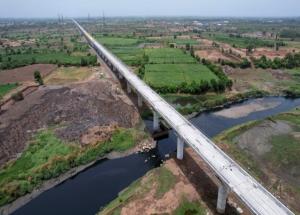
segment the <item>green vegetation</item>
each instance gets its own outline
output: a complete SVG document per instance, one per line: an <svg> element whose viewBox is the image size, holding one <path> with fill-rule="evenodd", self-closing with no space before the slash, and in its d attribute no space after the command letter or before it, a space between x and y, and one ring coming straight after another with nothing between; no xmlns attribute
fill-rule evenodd
<svg viewBox="0 0 300 215"><path fill-rule="evenodd" d="M18 85L18 83L7 83L9 84L4 84L0 85L0 99L6 94L17 87Z"/></svg>
<svg viewBox="0 0 300 215"><path fill-rule="evenodd" d="M155 197L159 199L174 186L176 182L176 178L171 171L164 167L159 168L149 171L146 176L143 177L146 179L139 179L131 184L126 189L119 193L118 197L111 202L101 211L100 211L98 215L119 214L121 208L125 206L133 200L142 198L149 193L152 189L156 189Z"/></svg>
<svg viewBox="0 0 300 215"><path fill-rule="evenodd" d="M95 145L90 145L82 147L76 144L66 143L56 137L53 130L49 130L43 131L37 134L27 148L17 160L9 163L2 169L0 171L0 205L6 204L14 200L19 197L31 192L35 188L39 186L45 180L57 177L68 170L77 166L87 164L99 158L112 151L117 151L121 152L133 147L136 143L145 137L145 134L133 129L128 129L118 128L113 134L109 141L102 142Z"/></svg>
<svg viewBox="0 0 300 215"><path fill-rule="evenodd" d="M148 64L145 68L145 73L144 80L152 87L160 92L162 92L165 88L169 88L165 91L170 92L170 91L174 92L181 91L181 92L188 91L183 88L183 85L189 85L196 84L198 88L198 86L206 80L207 84L213 79L218 80L217 76L210 71L206 66L197 64Z"/></svg>
<svg viewBox="0 0 300 215"><path fill-rule="evenodd" d="M170 48L157 48L155 49L146 49L145 53L149 58L149 64L183 64L196 63L196 60L190 55L188 55L181 50L180 49Z"/></svg>
<svg viewBox="0 0 300 215"><path fill-rule="evenodd" d="M3 63L0 63L0 69L10 69L14 68L33 64L38 63L45 63L62 65L69 66L78 66L82 65L82 61L83 61L87 62L82 66L89 65L95 65L97 64L97 60L96 56L85 56L83 57L79 56L75 56L69 55L63 52L54 52L50 53L45 53L23 54L11 55L3 57L2 58Z"/></svg>
<svg viewBox="0 0 300 215"><path fill-rule="evenodd" d="M265 92L256 90L252 90L250 91L230 96L226 96L226 94L224 93L209 93L198 95L175 94L164 94L163 96L166 100L175 105L176 109L181 113L185 115L202 112L206 110L210 110L210 109L230 103L237 102L245 99L252 98L257 98L262 97L266 95L269 95Z"/></svg>
<svg viewBox="0 0 300 215"><path fill-rule="evenodd" d="M110 47L130 46L137 45L140 41L139 39L133 38L114 37L109 37L97 36L94 38L96 39L102 44L105 46Z"/></svg>
<svg viewBox="0 0 300 215"><path fill-rule="evenodd" d="M159 177L157 178L158 182L158 187L156 191L156 197L159 198L163 197L163 195L173 187L176 182L176 179L172 172L170 172L167 168L163 167L162 167L157 170L158 171L158 175Z"/></svg>
<svg viewBox="0 0 300 215"><path fill-rule="evenodd" d="M206 210L205 209L201 204L200 202L190 202L185 199L183 199L180 205L173 213L173 215L203 215L207 214Z"/></svg>
<svg viewBox="0 0 300 215"><path fill-rule="evenodd" d="M288 168L291 166L300 166L300 157L299 155L300 151L300 147L299 140L295 139L294 135L289 134L284 135L274 136L271 138L272 148L271 150L268 154L268 159L269 159L275 164L279 166L284 168Z"/></svg>
<svg viewBox="0 0 300 215"><path fill-rule="evenodd" d="M234 47L244 48L248 48L250 46L255 48L256 47L274 47L275 40L268 40L255 38L245 37L241 36L241 35L217 33L209 33L205 35L205 36L216 41L229 44L233 46ZM277 40L278 46L283 46L286 44L282 42Z"/></svg>
<svg viewBox="0 0 300 215"><path fill-rule="evenodd" d="M41 75L39 71L35 71L34 74L34 78L36 82L40 85L43 85L44 83Z"/></svg>
<svg viewBox="0 0 300 215"><path fill-rule="evenodd" d="M257 68L264 68L262 69L270 68L275 69L284 68L291 69L295 68L300 67L300 53L295 53L297 54L288 54L282 59L276 58L273 60L268 59L264 56L263 55L260 59L254 60L254 63Z"/></svg>

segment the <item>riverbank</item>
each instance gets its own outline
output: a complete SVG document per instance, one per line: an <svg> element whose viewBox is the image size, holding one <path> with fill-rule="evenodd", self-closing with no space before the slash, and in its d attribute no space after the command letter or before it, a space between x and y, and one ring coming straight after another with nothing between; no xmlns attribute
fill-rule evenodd
<svg viewBox="0 0 300 215"><path fill-rule="evenodd" d="M57 177L45 181L41 183L41 185L36 188L29 193L0 208L0 215L7 215L12 213L38 196L44 192L62 183L68 179L78 174L92 166L99 161L106 159L116 159L125 157L135 153L143 152L143 150L149 150L156 147L155 143L152 139L148 138L143 140L132 148L128 149L124 151L113 151L92 161L87 164L81 165L73 168L61 174Z"/></svg>
<svg viewBox="0 0 300 215"><path fill-rule="evenodd" d="M191 148L186 148L184 158L181 162L175 158L171 158L165 162L159 167L149 171L146 175L132 183L125 189L120 192L116 198L99 211L98 215L105 215L116 214L125 215L129 214L133 215L146 214L144 215L159 214L172 214L176 215L189 214L197 214L202 215L211 214L217 214L215 202L216 202L218 182L212 171L208 167ZM242 213L249 214L247 210L241 205L233 195L230 195L225 215L229 215Z"/></svg>
<svg viewBox="0 0 300 215"><path fill-rule="evenodd" d="M216 137L215 140L222 149L237 161L279 198L288 205L291 209L297 213L300 213L300 208L297 200L300 198L300 174L299 176L300 162L299 156L300 150L300 141L299 137L300 123L300 114L299 107L291 111L270 117L264 120L253 121L232 128L224 132Z"/></svg>

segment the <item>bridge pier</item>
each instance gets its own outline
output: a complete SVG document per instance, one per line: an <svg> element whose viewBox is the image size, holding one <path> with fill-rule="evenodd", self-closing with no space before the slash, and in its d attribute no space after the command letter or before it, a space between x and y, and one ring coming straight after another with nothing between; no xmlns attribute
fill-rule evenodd
<svg viewBox="0 0 300 215"><path fill-rule="evenodd" d="M127 93L130 94L131 92L131 87L128 81L127 82Z"/></svg>
<svg viewBox="0 0 300 215"><path fill-rule="evenodd" d="M177 138L177 159L182 160L183 158L184 141L180 136L179 136Z"/></svg>
<svg viewBox="0 0 300 215"><path fill-rule="evenodd" d="M138 107L142 107L143 104L142 97L137 91L138 99Z"/></svg>
<svg viewBox="0 0 300 215"><path fill-rule="evenodd" d="M119 72L118 71L118 76L120 80L124 78L123 77L121 73Z"/></svg>
<svg viewBox="0 0 300 215"><path fill-rule="evenodd" d="M158 131L160 127L159 124L159 114L155 111L153 109L153 131Z"/></svg>
<svg viewBox="0 0 300 215"><path fill-rule="evenodd" d="M221 214L225 213L227 198L230 190L229 189L226 185L222 184L223 185L219 186L218 191L217 208L217 212Z"/></svg>

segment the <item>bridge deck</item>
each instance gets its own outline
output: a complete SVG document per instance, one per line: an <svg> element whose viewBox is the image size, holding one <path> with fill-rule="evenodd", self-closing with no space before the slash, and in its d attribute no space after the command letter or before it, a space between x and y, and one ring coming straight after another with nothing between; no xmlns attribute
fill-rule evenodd
<svg viewBox="0 0 300 215"><path fill-rule="evenodd" d="M95 40L75 21L74 21L85 37L98 54L103 55L122 75L130 84L143 98L177 133L188 145L192 147L207 164L213 169L215 173L225 185L229 187L248 207L254 214L269 215L273 215L294 214L278 200L243 169L208 138L170 105L139 78L124 64L104 47Z"/></svg>

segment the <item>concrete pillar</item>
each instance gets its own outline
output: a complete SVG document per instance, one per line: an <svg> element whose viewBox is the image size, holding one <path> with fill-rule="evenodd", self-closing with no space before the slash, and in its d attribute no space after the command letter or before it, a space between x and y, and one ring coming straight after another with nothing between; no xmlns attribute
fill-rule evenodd
<svg viewBox="0 0 300 215"><path fill-rule="evenodd" d="M155 111L153 111L153 130L155 131L159 130L160 126L159 125L159 114Z"/></svg>
<svg viewBox="0 0 300 215"><path fill-rule="evenodd" d="M137 91L138 97L138 107L142 107L143 104L142 97Z"/></svg>
<svg viewBox="0 0 300 215"><path fill-rule="evenodd" d="M118 73L119 79L123 79L123 77L121 73L120 72Z"/></svg>
<svg viewBox="0 0 300 215"><path fill-rule="evenodd" d="M229 192L229 188L226 186L222 184L218 189L218 193L217 206L217 212L221 214L225 213L227 199Z"/></svg>
<svg viewBox="0 0 300 215"><path fill-rule="evenodd" d="M127 93L130 94L131 92L131 87L128 81L127 84Z"/></svg>
<svg viewBox="0 0 300 215"><path fill-rule="evenodd" d="M178 136L177 139L177 159L182 160L183 158L184 141L181 137Z"/></svg>

